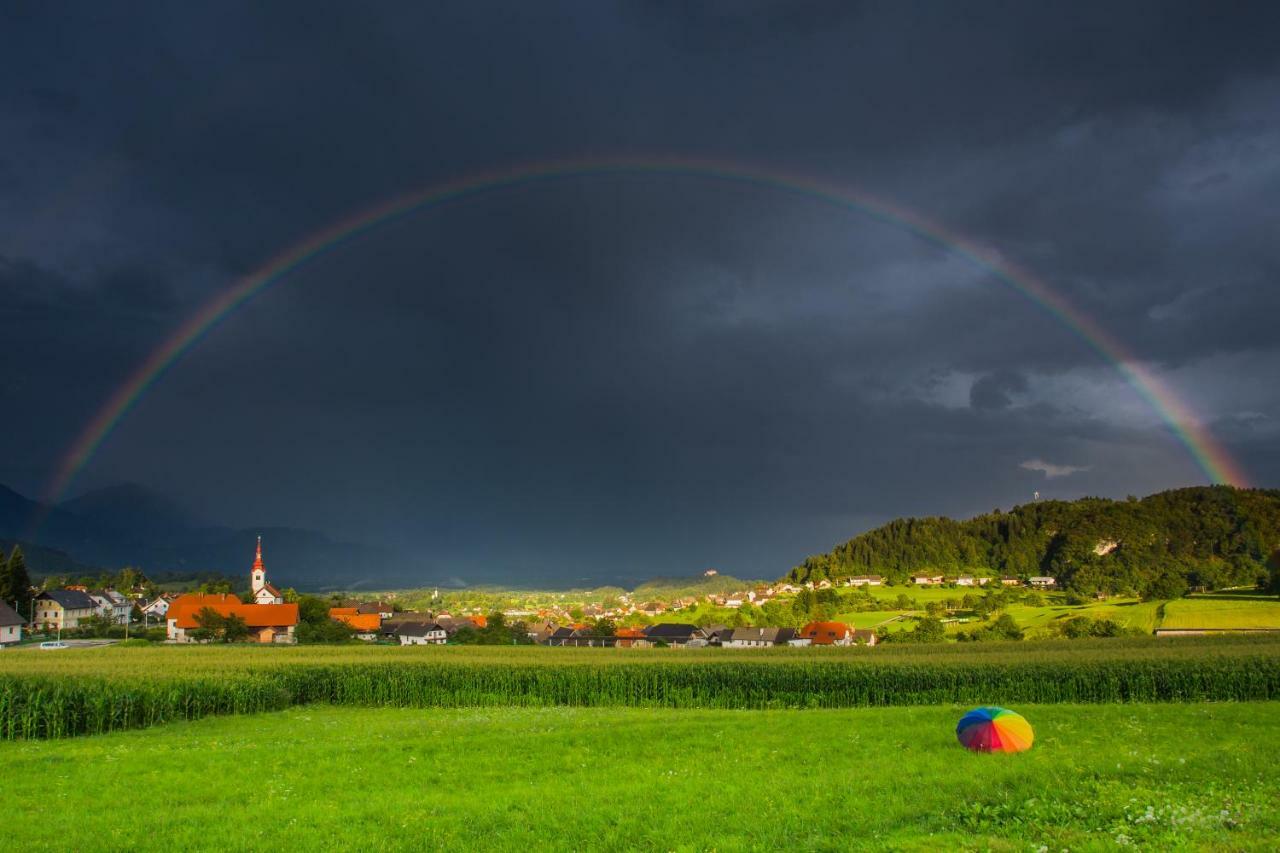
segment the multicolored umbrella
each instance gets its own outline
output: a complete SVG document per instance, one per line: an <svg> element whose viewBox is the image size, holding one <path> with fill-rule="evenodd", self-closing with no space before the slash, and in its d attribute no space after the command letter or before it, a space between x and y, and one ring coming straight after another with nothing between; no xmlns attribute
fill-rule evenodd
<svg viewBox="0 0 1280 853"><path fill-rule="evenodd" d="M1034 740L1034 732L1025 718L1015 712L995 706L983 706L971 710L960 719L956 729L956 736L961 744L971 750L983 752L1020 752L1030 748Z"/></svg>

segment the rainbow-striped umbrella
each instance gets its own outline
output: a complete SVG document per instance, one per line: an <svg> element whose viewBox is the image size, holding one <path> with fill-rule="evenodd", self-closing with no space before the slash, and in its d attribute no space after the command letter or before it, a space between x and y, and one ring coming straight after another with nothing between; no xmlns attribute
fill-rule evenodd
<svg viewBox="0 0 1280 853"><path fill-rule="evenodd" d="M983 752L1020 752L1030 748L1034 740L1034 732L1025 718L1015 712L995 706L983 706L971 710L960 719L956 729L956 735L961 744L971 750Z"/></svg>

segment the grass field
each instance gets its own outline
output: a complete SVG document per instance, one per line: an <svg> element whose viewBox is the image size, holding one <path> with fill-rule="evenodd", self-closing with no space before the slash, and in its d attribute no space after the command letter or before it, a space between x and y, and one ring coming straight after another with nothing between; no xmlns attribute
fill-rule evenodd
<svg viewBox="0 0 1280 853"><path fill-rule="evenodd" d="M1164 617L1159 628L1208 628L1219 629L1242 628L1280 628L1280 599L1224 596L1195 596L1168 602L1164 608Z"/></svg>
<svg viewBox="0 0 1280 853"><path fill-rule="evenodd" d="M956 744L952 730L964 707L755 712L639 709L499 709L441 710L302 708L245 718L227 717L68 741L0 743L5 841L17 849L385 849L614 850L882 849L1103 850L1132 844L1145 849L1273 849L1280 825L1280 703L1238 704L1020 707L1038 731L1032 751L1014 756L969 754Z"/></svg>
<svg viewBox="0 0 1280 853"><path fill-rule="evenodd" d="M363 707L516 707L561 706L730 709L837 708L985 702L995 695L1007 702L1172 702L1280 699L1280 637L1267 635L1168 639L1151 638L830 649L696 650L551 649L540 647L130 647L6 652L0 665L0 739L40 739L104 733L217 715L258 713L313 703Z"/></svg>

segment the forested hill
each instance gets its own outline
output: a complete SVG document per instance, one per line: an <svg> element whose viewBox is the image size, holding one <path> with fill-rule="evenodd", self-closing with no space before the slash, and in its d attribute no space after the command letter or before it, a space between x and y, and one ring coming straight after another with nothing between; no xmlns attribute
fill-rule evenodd
<svg viewBox="0 0 1280 853"><path fill-rule="evenodd" d="M809 557L789 574L797 581L876 573L894 581L905 581L911 574L930 569L945 573L981 573L1015 576L1046 575L1058 578L1060 585L1083 594L1134 592L1147 595L1201 585L1213 588L1253 583L1267 572L1268 559L1280 546L1280 490L1257 490L1218 486L1179 489L1121 501L1097 498L1038 502L959 521L941 517L899 519L854 538L826 554Z"/></svg>

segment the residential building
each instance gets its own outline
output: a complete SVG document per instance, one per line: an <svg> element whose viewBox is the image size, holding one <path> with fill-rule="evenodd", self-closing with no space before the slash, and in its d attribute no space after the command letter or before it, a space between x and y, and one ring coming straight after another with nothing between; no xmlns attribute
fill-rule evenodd
<svg viewBox="0 0 1280 853"><path fill-rule="evenodd" d="M145 617L157 618L163 621L169 609L170 605L179 595L172 593L164 593L151 602L142 607L142 611Z"/></svg>
<svg viewBox="0 0 1280 853"><path fill-rule="evenodd" d="M94 600L99 615L109 620L115 624L123 625L131 620L133 606L130 600L115 590L106 589L87 593Z"/></svg>
<svg viewBox="0 0 1280 853"><path fill-rule="evenodd" d="M853 632L846 623L827 621L829 622L812 622L805 625L791 643L793 645L827 645L844 646L851 645L854 640Z"/></svg>
<svg viewBox="0 0 1280 853"><path fill-rule="evenodd" d="M16 611L4 602L0 600L0 647L20 642L22 638L22 632L25 621Z"/></svg>
<svg viewBox="0 0 1280 853"><path fill-rule="evenodd" d="M761 648L786 644L796 636L796 630L792 628L764 627L760 628L735 628L722 638L721 645L726 648Z"/></svg>
<svg viewBox="0 0 1280 853"><path fill-rule="evenodd" d="M957 586L966 586L971 587L976 585L976 580L973 576L967 575L962 575L957 578L955 582Z"/></svg>
<svg viewBox="0 0 1280 853"><path fill-rule="evenodd" d="M1002 586L1017 586L1021 585L1021 581L1017 577L1003 576L1000 581Z"/></svg>
<svg viewBox="0 0 1280 853"><path fill-rule="evenodd" d="M876 575L864 575L862 576L854 576L849 579L849 585L857 587L864 586L879 586L883 584L883 580L882 576Z"/></svg>
<svg viewBox="0 0 1280 853"><path fill-rule="evenodd" d="M1032 587L1041 588L1048 588L1056 586L1057 583L1055 578L1046 576L1037 576L1029 578L1029 583Z"/></svg>
<svg viewBox="0 0 1280 853"><path fill-rule="evenodd" d="M447 633L444 627L435 622L413 621L407 621L399 624L395 630L395 634L401 646L443 644L447 643Z"/></svg>
<svg viewBox="0 0 1280 853"><path fill-rule="evenodd" d="M944 579L942 575L917 575L912 578L913 583L924 586L933 585L941 585Z"/></svg>
<svg viewBox="0 0 1280 853"><path fill-rule="evenodd" d="M81 620L97 613L98 604L85 591L70 589L61 589L42 592L35 598L33 624L41 626L44 630L61 630L77 628Z"/></svg>

